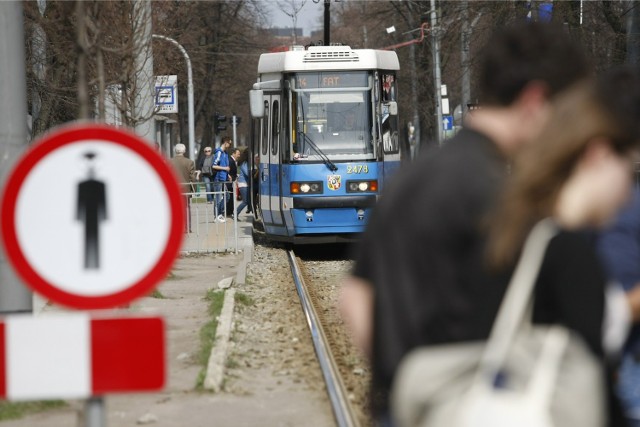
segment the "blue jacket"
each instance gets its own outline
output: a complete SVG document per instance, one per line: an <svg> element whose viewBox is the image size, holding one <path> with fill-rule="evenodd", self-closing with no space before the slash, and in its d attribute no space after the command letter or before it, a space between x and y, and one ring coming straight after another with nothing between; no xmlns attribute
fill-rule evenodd
<svg viewBox="0 0 640 427"><path fill-rule="evenodd" d="M219 147L215 149L214 156L213 165L227 167L229 166L229 158L228 154ZM217 175L216 173L215 181L228 181L228 172L223 170L217 170Z"/></svg>
<svg viewBox="0 0 640 427"><path fill-rule="evenodd" d="M245 183L248 185L250 182L250 177L248 169L248 163L245 161L240 165L239 170L238 177L237 179L238 183Z"/></svg>
<svg viewBox="0 0 640 427"><path fill-rule="evenodd" d="M608 277L622 285L628 291L640 283L640 190L635 189L628 205L620 211L614 222L605 230L600 235L597 242L597 249ZM640 326L635 326L632 330L627 345L633 351L640 351Z"/></svg>

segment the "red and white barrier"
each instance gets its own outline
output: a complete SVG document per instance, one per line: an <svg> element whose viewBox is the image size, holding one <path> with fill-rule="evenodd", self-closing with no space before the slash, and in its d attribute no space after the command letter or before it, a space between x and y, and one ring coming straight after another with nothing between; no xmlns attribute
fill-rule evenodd
<svg viewBox="0 0 640 427"><path fill-rule="evenodd" d="M72 313L61 315L48 315L37 317L30 315L12 315L0 320L0 399L14 400L65 399L77 399L117 392L155 391L163 388L165 381L165 351L164 320L159 317L91 318L88 313Z"/></svg>

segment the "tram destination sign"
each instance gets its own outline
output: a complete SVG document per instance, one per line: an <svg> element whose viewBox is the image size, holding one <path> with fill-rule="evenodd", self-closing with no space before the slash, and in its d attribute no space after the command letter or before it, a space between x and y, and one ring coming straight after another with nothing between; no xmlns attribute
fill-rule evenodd
<svg viewBox="0 0 640 427"><path fill-rule="evenodd" d="M352 72L334 72L324 72L302 73L297 74L297 84L300 89L340 88L357 87L368 87L367 73L362 71Z"/></svg>

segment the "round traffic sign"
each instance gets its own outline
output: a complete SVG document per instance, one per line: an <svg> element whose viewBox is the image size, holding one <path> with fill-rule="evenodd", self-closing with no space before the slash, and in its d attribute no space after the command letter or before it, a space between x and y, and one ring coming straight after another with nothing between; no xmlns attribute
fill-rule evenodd
<svg viewBox="0 0 640 427"><path fill-rule="evenodd" d="M172 169L150 145L133 133L109 126L91 123L69 125L53 131L31 147L17 163L7 179L0 206L2 239L9 259L20 277L35 291L57 303L79 309L107 308L124 304L151 291L156 284L165 278L179 252L183 236L184 207L180 189Z"/></svg>

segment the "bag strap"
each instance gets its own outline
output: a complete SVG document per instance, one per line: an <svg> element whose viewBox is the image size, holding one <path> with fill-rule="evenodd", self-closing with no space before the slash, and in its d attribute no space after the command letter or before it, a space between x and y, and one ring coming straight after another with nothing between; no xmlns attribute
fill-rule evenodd
<svg viewBox="0 0 640 427"><path fill-rule="evenodd" d="M501 368L511 345L518 331L531 322L530 309L534 286L549 242L557 233L557 226L552 219L548 218L540 221L533 227L525 242L522 253L507 289L480 361L478 375L495 375Z"/></svg>

